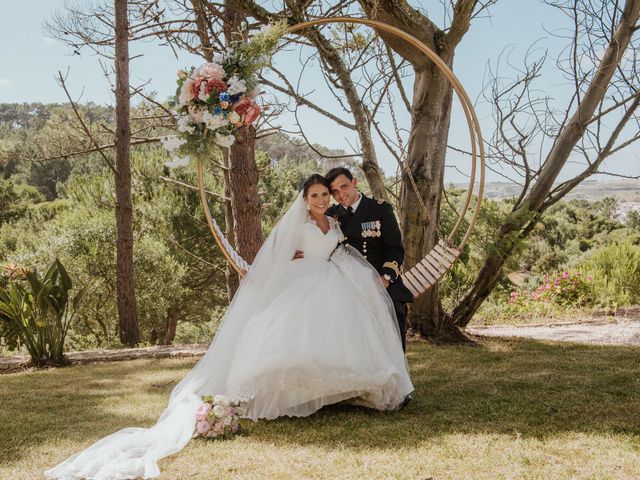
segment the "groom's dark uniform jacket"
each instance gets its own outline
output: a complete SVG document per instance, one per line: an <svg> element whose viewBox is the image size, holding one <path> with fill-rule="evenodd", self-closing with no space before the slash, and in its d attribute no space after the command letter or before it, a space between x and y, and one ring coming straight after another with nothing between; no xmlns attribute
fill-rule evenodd
<svg viewBox="0 0 640 480"><path fill-rule="evenodd" d="M400 268L404 259L404 250L401 233L391 205L385 201L372 199L361 193L362 197L356 211L350 214L342 205L335 205L329 208L326 214L337 219L345 236L345 242L357 249L381 275L388 274L391 278L390 284L387 290L394 303L404 346L405 322L405 312L403 304L414 301L412 294L402 282Z"/></svg>

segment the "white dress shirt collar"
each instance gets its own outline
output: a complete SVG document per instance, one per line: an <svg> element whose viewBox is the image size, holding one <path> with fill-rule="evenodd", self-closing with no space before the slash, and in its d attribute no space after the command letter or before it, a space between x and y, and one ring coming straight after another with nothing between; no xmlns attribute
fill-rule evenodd
<svg viewBox="0 0 640 480"><path fill-rule="evenodd" d="M356 211L359 205L360 204L363 197L363 196L360 192L358 198L354 204L350 205L352 208L354 213Z"/></svg>

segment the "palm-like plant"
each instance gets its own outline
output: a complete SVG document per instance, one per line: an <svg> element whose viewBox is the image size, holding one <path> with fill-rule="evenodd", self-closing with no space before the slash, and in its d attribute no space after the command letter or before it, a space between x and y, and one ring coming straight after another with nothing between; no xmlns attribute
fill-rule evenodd
<svg viewBox="0 0 640 480"><path fill-rule="evenodd" d="M57 365L65 365L64 346L65 340L79 303L86 292L87 286L79 290L69 303L69 293L73 286L72 281L63 265L56 259L43 278L39 277L37 271L23 270L20 275L10 278L6 288L0 289L0 333L6 337L18 339L27 348L34 366Z"/></svg>

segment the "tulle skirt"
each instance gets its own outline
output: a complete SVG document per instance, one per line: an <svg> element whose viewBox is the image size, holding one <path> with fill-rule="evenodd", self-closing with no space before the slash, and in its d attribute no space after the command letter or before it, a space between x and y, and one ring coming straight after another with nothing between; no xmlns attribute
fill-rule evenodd
<svg viewBox="0 0 640 480"><path fill-rule="evenodd" d="M280 416L307 416L325 405L345 400L379 410L396 409L413 389L402 348L392 303L367 265L362 264L355 256L341 252L331 261L318 257L308 257L293 262L291 276L295 280L267 305L262 312L248 319L230 366L225 389L227 395L245 401L245 417L274 419Z"/></svg>

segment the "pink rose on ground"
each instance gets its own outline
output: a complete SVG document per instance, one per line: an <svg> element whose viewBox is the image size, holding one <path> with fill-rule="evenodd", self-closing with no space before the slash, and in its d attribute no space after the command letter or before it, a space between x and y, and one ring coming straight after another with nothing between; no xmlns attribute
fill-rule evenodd
<svg viewBox="0 0 640 480"><path fill-rule="evenodd" d="M224 68L220 65L216 63L205 63L196 70L196 74L202 76L215 79L221 80L224 76L225 72L224 73Z"/></svg>
<svg viewBox="0 0 640 480"><path fill-rule="evenodd" d="M196 413L198 420L205 420L211 410L211 404L209 403L203 403L197 408Z"/></svg>
<svg viewBox="0 0 640 480"><path fill-rule="evenodd" d="M237 422L234 422L231 427L232 434L233 433L237 433L239 426Z"/></svg>
<svg viewBox="0 0 640 480"><path fill-rule="evenodd" d="M236 411L235 410L233 407L227 407L226 413L229 417L230 416L234 415Z"/></svg>
<svg viewBox="0 0 640 480"><path fill-rule="evenodd" d="M220 435L224 433L225 426L223 421L218 421L213 427L213 432L216 434Z"/></svg>
<svg viewBox="0 0 640 480"><path fill-rule="evenodd" d="M258 105L254 104L245 114L243 119L245 124L245 125L249 125L253 124L260 115L261 111L260 107Z"/></svg>
<svg viewBox="0 0 640 480"><path fill-rule="evenodd" d="M197 422L196 427L197 432L202 435L206 434L211 428L211 427L210 423L206 420L201 420Z"/></svg>

